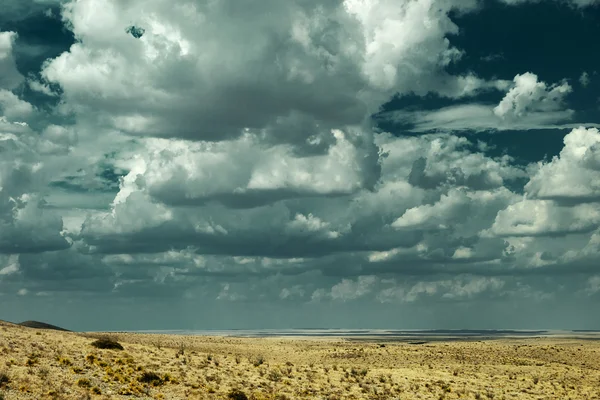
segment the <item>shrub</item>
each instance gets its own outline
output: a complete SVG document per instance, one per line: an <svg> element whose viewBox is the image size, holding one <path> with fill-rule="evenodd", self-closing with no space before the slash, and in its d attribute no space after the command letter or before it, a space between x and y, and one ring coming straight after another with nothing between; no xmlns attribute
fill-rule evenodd
<svg viewBox="0 0 600 400"><path fill-rule="evenodd" d="M242 391L237 389L233 389L228 393L227 398L231 400L248 400L248 398L246 394Z"/></svg>
<svg viewBox="0 0 600 400"><path fill-rule="evenodd" d="M87 362L92 363L92 364L96 361L97 357L93 354L87 354L85 358Z"/></svg>
<svg viewBox="0 0 600 400"><path fill-rule="evenodd" d="M72 366L72 361L69 359L64 357L60 357L58 361L61 366Z"/></svg>
<svg viewBox="0 0 600 400"><path fill-rule="evenodd" d="M142 373L142 374L138 379L139 382L144 383L150 384L153 386L159 386L164 384L164 381L157 373L147 371Z"/></svg>
<svg viewBox="0 0 600 400"><path fill-rule="evenodd" d="M82 378L78 380L77 383L78 386L83 388L87 388L91 387L91 382L89 379L85 378Z"/></svg>
<svg viewBox="0 0 600 400"><path fill-rule="evenodd" d="M258 356L252 360L252 364L256 367L260 366L260 365L264 364L265 360L263 356L261 355Z"/></svg>
<svg viewBox="0 0 600 400"><path fill-rule="evenodd" d="M277 382L281 381L282 377L282 375L279 371L275 370L273 370L268 374L268 378L272 381Z"/></svg>
<svg viewBox="0 0 600 400"><path fill-rule="evenodd" d="M176 354L176 358L179 358L180 356L184 356L185 351L185 347L184 343L180 343L178 350Z"/></svg>
<svg viewBox="0 0 600 400"><path fill-rule="evenodd" d="M124 350L123 346L115 340L111 338L105 337L106 338L101 338L91 343L91 345L99 349Z"/></svg>
<svg viewBox="0 0 600 400"><path fill-rule="evenodd" d="M41 367L38 371L38 375L42 380L46 380L50 372L50 370L46 367Z"/></svg>
<svg viewBox="0 0 600 400"><path fill-rule="evenodd" d="M7 385L10 381L10 379L8 375L4 372L0 372L0 388L1 388Z"/></svg>
<svg viewBox="0 0 600 400"><path fill-rule="evenodd" d="M26 366L31 367L36 365L37 363L38 365L39 358L38 360L39 355L35 353L31 353L33 354L28 355L28 358L26 362Z"/></svg>

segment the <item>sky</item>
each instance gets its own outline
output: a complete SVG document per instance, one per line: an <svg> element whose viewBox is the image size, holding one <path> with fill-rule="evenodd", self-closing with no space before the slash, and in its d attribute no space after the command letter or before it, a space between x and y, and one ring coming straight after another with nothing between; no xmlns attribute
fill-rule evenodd
<svg viewBox="0 0 600 400"><path fill-rule="evenodd" d="M600 0L181 0L4 0L0 20L0 320L40 320L78 330L326 328L461 329L600 329L600 47Z"/></svg>

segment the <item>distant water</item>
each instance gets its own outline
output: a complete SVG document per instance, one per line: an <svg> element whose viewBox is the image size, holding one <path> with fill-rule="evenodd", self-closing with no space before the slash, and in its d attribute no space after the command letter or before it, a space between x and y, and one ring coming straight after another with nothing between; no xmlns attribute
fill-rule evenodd
<svg viewBox="0 0 600 400"><path fill-rule="evenodd" d="M358 339L376 339L406 341L424 339L431 341L444 340L487 339L545 337L553 336L564 337L579 337L600 338L600 331L581 331L535 330L448 330L444 329L432 330L387 330L357 329L353 330L345 329L265 329L261 330L154 330L132 331L138 333L204 336L242 337L256 338L275 337L320 337Z"/></svg>

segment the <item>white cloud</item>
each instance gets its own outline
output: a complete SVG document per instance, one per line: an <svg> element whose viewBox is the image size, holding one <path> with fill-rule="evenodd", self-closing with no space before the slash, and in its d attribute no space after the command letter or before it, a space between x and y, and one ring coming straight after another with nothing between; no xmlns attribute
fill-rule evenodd
<svg viewBox="0 0 600 400"><path fill-rule="evenodd" d="M18 97L11 92L7 90L0 89L0 113L9 121L13 122L26 121L30 117L34 110L31 104L18 98Z"/></svg>
<svg viewBox="0 0 600 400"><path fill-rule="evenodd" d="M590 79L589 75L585 70L581 75L579 79L579 83L584 87L586 87L589 85L590 81Z"/></svg>
<svg viewBox="0 0 600 400"><path fill-rule="evenodd" d="M338 239L342 233L328 229L330 224L321 220L321 219L310 214L306 216L302 214L297 214L292 221L287 224L288 230L292 235L302 235L306 233L311 234L319 233L328 239Z"/></svg>
<svg viewBox="0 0 600 400"><path fill-rule="evenodd" d="M60 235L63 228L61 217L55 213L43 209L44 203L43 199L39 192L48 183L47 170L40 156L36 151L38 146L44 141L38 138L36 133L31 132L27 127L17 123L9 125L25 128L18 136L11 133L5 134L0 132L0 153L4 155L0 160L0 253L10 253L43 251L68 247L68 242Z"/></svg>
<svg viewBox="0 0 600 400"><path fill-rule="evenodd" d="M0 276L6 276L14 274L19 272L20 267L19 262L19 256L15 254L16 255L10 255L6 260L5 266L3 266L0 270Z"/></svg>
<svg viewBox="0 0 600 400"><path fill-rule="evenodd" d="M547 163L540 162L537 169L525 187L526 192L533 198L555 200L576 203L590 201L596 201L600 199L600 132L595 128L586 129L582 126L571 131L564 139L564 146L559 155L553 158L553 160Z"/></svg>
<svg viewBox="0 0 600 400"><path fill-rule="evenodd" d="M216 300L233 301L231 302L238 301L242 301L246 299L245 295L236 292L232 289L230 284L228 283L223 285L222 289L217 296Z"/></svg>
<svg viewBox="0 0 600 400"><path fill-rule="evenodd" d="M211 5L173 6L164 0L120 2L109 1L99 10L94 0L85 0L67 4L65 15L80 41L45 67L43 74L48 81L60 84L64 91L65 106L123 131L144 135L220 140L239 136L245 127L269 136L270 140L302 141L322 131L358 124L396 92L436 91L446 96L458 97L503 84L483 81L474 76L454 77L443 72L443 68L460 54L444 36L448 33L455 33L459 30L446 14L452 9L475 10L476 1L460 2L423 0L407 2L381 1L332 3L263 1L259 7L243 7L233 14L228 11L230 0ZM294 137L282 131L281 120L297 114L319 128ZM132 21L146 30L138 40L123 32Z"/></svg>
<svg viewBox="0 0 600 400"><path fill-rule="evenodd" d="M17 35L15 32L0 32L0 89L6 89L11 90L17 87L24 79L24 78L17 69L13 53L13 48Z"/></svg>
<svg viewBox="0 0 600 400"><path fill-rule="evenodd" d="M590 295L600 292L600 275L597 275L590 277L587 282L588 286L586 290Z"/></svg>
<svg viewBox="0 0 600 400"><path fill-rule="evenodd" d="M450 227L445 224L449 216L462 217L468 206L468 200L465 194L460 191L446 195L442 195L441 199L433 205L423 205L409 209L401 216L390 225L396 229L415 229L413 228L432 230L444 230Z"/></svg>
<svg viewBox="0 0 600 400"><path fill-rule="evenodd" d="M487 292L491 293L495 293L504 287L505 282L498 278L493 278L470 276L466 275L464 276L458 276L454 278L435 281L422 281L412 284L392 282L392 286L381 290L377 295L377 299L382 303L397 302L412 303L424 297L432 297L436 296L442 299L467 299Z"/></svg>
<svg viewBox="0 0 600 400"><path fill-rule="evenodd" d="M282 288L279 297L284 300L292 299L303 298L305 294L305 290L300 285L296 285L290 288Z"/></svg>
<svg viewBox="0 0 600 400"><path fill-rule="evenodd" d="M432 131L447 132L467 130L486 130L491 131L514 130L547 129L576 127L581 124L566 123L574 116L574 111L566 108L565 97L572 89L568 83L549 85L544 82L540 82L535 74L529 72L515 76L512 85L498 87L508 91L503 99L494 108L488 105L475 103L450 106L430 111L393 111L383 114L382 119L415 125L410 130L414 132L425 132ZM593 126L596 124L587 124Z"/></svg>
<svg viewBox="0 0 600 400"><path fill-rule="evenodd" d="M515 76L513 86L499 104L494 109L494 114L501 118L518 118L537 113L558 112L568 113L571 110L563 110L564 106L564 97L572 91L571 86L565 82L550 86L543 82L539 82L537 75L530 73L527 73Z"/></svg>
<svg viewBox="0 0 600 400"><path fill-rule="evenodd" d="M334 300L344 301L355 300L365 296L370 293L377 282L378 278L374 276L359 276L356 280L344 279L339 283L333 286L330 291L329 296Z"/></svg>
<svg viewBox="0 0 600 400"><path fill-rule="evenodd" d="M119 198L134 190L145 190L156 198L171 204L201 204L206 201L215 200L231 204L237 201L243 204L245 198L250 204L268 203L281 197L351 193L371 184L378 174L371 166L377 162L368 154L358 150L348 139L348 135L335 130L331 135L335 141L326 154L302 157L296 157L288 146L279 145L266 149L252 136L246 135L234 141L220 142L192 142L157 139L144 140L145 148L140 148L136 156L125 164L131 171L125 181Z"/></svg>
<svg viewBox="0 0 600 400"><path fill-rule="evenodd" d="M575 206L562 207L549 200L523 200L517 203L509 205L506 209L499 211L494 223L487 234L499 236L531 236L564 235L570 233L581 233L590 232L600 225L600 204L582 204Z"/></svg>

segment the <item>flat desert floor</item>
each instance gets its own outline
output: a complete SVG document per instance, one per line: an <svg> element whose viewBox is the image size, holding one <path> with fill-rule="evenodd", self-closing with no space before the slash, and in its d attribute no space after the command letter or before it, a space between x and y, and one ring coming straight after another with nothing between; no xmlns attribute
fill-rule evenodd
<svg viewBox="0 0 600 400"><path fill-rule="evenodd" d="M31 329L3 323L0 327L0 399L219 399L537 399L600 399L600 341L568 338L508 339L485 341L440 341L416 344L402 342L304 338L245 338L135 334L108 334L123 345L123 350L98 349L91 345L97 335Z"/></svg>

